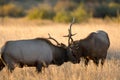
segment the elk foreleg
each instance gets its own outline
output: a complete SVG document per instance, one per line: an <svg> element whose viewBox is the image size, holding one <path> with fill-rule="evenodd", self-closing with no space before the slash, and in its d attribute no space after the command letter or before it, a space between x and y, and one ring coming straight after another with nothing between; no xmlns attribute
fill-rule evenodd
<svg viewBox="0 0 120 80"><path fill-rule="evenodd" d="M43 64L42 66L42 63L37 63L36 68L36 69L38 73L41 72Z"/></svg>

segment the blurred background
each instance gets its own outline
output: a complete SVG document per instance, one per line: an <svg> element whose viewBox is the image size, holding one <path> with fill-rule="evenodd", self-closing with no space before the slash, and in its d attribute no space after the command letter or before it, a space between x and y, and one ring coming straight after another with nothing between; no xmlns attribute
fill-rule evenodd
<svg viewBox="0 0 120 80"><path fill-rule="evenodd" d="M5 18L5 17L10 18L25 18L31 20L37 19L40 20L50 20L55 22L59 22L66 23L71 22L73 17L75 17L77 23L78 23L89 20L89 19L94 18L100 18L115 21L120 21L120 0L0 0L0 17Z"/></svg>

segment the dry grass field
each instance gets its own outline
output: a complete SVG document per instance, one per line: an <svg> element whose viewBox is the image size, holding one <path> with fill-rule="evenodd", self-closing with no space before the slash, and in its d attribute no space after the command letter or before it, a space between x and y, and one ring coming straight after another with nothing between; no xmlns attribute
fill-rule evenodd
<svg viewBox="0 0 120 80"><path fill-rule="evenodd" d="M0 80L120 80L120 24L118 23L106 22L99 20L101 21L95 21L84 23L78 24L74 24L72 28L72 32L75 33L77 33L77 35L73 37L75 41L76 40L81 39L86 37L89 33L98 30L102 30L106 31L109 35L111 44L109 49L106 61L102 69L100 65L97 68L91 61L86 69L84 66L83 62L82 60L80 64L73 64L69 62L65 63L61 66L50 65L48 68L43 69L42 73L40 73L38 74L35 70L35 68L31 68L25 67L21 69L22 68L16 68L12 74L8 74L8 72L6 68L3 69L0 73ZM44 22L36 21L30 21L18 20L10 19L12 20L6 19L5 18L3 22L1 19L0 24L0 47L2 47L6 41L10 40L29 39L39 37L43 37L47 38L49 32L51 35L51 36L58 40L60 42L67 44L67 38L61 37L63 36L67 34L68 34L68 30L69 24L64 24L52 23L48 21Z"/></svg>

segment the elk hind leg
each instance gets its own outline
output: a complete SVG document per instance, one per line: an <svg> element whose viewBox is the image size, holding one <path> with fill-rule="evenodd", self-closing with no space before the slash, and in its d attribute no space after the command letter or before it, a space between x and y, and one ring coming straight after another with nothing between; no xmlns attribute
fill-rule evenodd
<svg viewBox="0 0 120 80"><path fill-rule="evenodd" d="M103 67L105 60L103 57L101 60L101 64Z"/></svg>
<svg viewBox="0 0 120 80"><path fill-rule="evenodd" d="M89 62L89 59L87 58L85 58L85 66L87 66Z"/></svg>
<svg viewBox="0 0 120 80"><path fill-rule="evenodd" d="M96 66L100 65L99 64L99 59L98 58L94 58L93 61Z"/></svg>

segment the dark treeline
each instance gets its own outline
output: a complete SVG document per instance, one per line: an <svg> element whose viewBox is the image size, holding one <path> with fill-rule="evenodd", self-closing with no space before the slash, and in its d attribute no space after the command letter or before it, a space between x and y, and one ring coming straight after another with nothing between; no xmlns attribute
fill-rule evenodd
<svg viewBox="0 0 120 80"><path fill-rule="evenodd" d="M5 16L12 17L24 17L26 16L30 19L50 19L59 22L67 22L71 21L72 17L74 17L76 18L78 22L86 20L91 17L104 18L107 16L108 17L116 17L120 16L120 0L0 0L0 16L5 17Z"/></svg>
<svg viewBox="0 0 120 80"><path fill-rule="evenodd" d="M73 1L78 3L80 3L80 2L98 2L98 3L103 3L104 1L105 3L109 3L109 2L116 2L116 3L120 3L120 0L35 0L35 1L40 1L40 2L51 2L51 1L55 1L56 3L57 1ZM3 3L4 2L4 3L8 3L12 1L19 1L19 2L24 2L25 0L0 0L0 3ZM26 0L26 1L30 1L30 0ZM34 1L34 0L33 0Z"/></svg>

